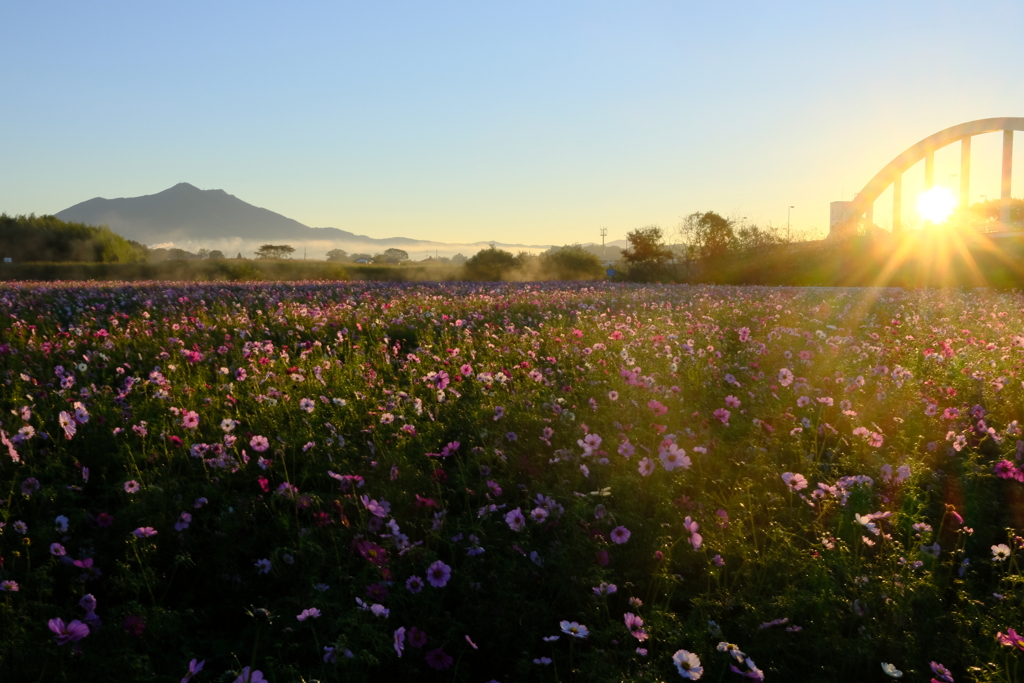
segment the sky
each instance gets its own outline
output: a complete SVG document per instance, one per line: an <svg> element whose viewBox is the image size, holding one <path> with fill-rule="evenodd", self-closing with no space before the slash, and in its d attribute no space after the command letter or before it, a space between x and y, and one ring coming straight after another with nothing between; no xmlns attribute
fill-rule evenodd
<svg viewBox="0 0 1024 683"><path fill-rule="evenodd" d="M729 218L821 237L828 229L829 201L850 199L879 169L912 144L944 128L974 119L1024 115L1020 65L1024 63L1024 4L1018 1L694 2L683 0L656 2L398 2L40 2L0 2L0 93L0 212L48 214L89 199L151 195L181 182L229 193L314 227L335 227L361 234L458 242L486 240L532 244L599 243L602 226L611 241L652 223L669 233L691 212L716 211ZM974 139L972 199L999 196L999 133ZM958 146L936 155L935 181L958 187ZM1014 196L1024 196L1024 132L1016 137ZM905 205L911 205L914 178L924 170L912 169L904 180ZM878 203L875 220L884 225L892 213Z"/></svg>

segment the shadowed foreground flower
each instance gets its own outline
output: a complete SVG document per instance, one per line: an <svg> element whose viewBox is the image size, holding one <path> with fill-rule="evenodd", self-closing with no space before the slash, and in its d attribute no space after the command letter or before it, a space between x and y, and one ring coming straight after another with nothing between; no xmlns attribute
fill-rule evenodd
<svg viewBox="0 0 1024 683"><path fill-rule="evenodd" d="M56 641L58 645L62 645L66 643L80 640L90 634L88 626L77 619L65 624L62 619L57 618L49 621L48 626L51 631L56 634Z"/></svg>
<svg viewBox="0 0 1024 683"><path fill-rule="evenodd" d="M999 562L1004 561L1010 557L1010 549L1008 545L1004 544L991 545L991 549L993 561Z"/></svg>
<svg viewBox="0 0 1024 683"><path fill-rule="evenodd" d="M1023 651L1024 651L1024 638L1011 628L1007 628L1007 634L1003 634L1002 632L997 633L997 641L1002 645L1010 647L1015 647Z"/></svg>
<svg viewBox="0 0 1024 683"><path fill-rule="evenodd" d="M429 566L427 579L431 586L438 588L444 587L447 583L451 576L451 567L439 560Z"/></svg>
<svg viewBox="0 0 1024 683"><path fill-rule="evenodd" d="M622 544L628 541L632 533L624 526L619 526L612 530L610 535L613 542L617 544Z"/></svg>
<svg viewBox="0 0 1024 683"><path fill-rule="evenodd" d="M950 671L945 666L938 662L933 661L929 664L933 672L938 678L932 679L933 681L937 681L941 683L954 683L953 677Z"/></svg>
<svg viewBox="0 0 1024 683"><path fill-rule="evenodd" d="M182 678L180 683L186 683L194 676L202 670L206 660L198 661L192 658L188 670L183 678Z"/></svg>
<svg viewBox="0 0 1024 683"><path fill-rule="evenodd" d="M578 638L586 638L589 633L588 628L584 625L574 622L563 620L558 624L563 632Z"/></svg>
<svg viewBox="0 0 1024 683"><path fill-rule="evenodd" d="M405 627L400 627L394 631L393 638L393 645L398 657L401 658L404 650L404 645L406 637L406 631Z"/></svg>
<svg viewBox="0 0 1024 683"><path fill-rule="evenodd" d="M681 676L690 680L697 680L703 675L703 670L699 658L694 654L682 649L672 655L672 660Z"/></svg>
<svg viewBox="0 0 1024 683"><path fill-rule="evenodd" d="M243 668L241 674L232 683L264 683L267 679L264 678L262 672L258 670L251 671L249 666Z"/></svg>
<svg viewBox="0 0 1024 683"><path fill-rule="evenodd" d="M453 658L445 653L441 647L428 652L425 657L427 664L433 668L440 670L449 668L453 662Z"/></svg>
<svg viewBox="0 0 1024 683"><path fill-rule="evenodd" d="M892 678L898 678L902 677L903 673L897 669L892 663L881 663L881 667L884 673Z"/></svg>
<svg viewBox="0 0 1024 683"><path fill-rule="evenodd" d="M318 618L322 615L319 609L314 607L314 608L305 609L296 617L298 621L302 622L311 619Z"/></svg>
<svg viewBox="0 0 1024 683"><path fill-rule="evenodd" d="M144 538L153 536L159 533L151 527L139 527L132 532L138 538Z"/></svg>
<svg viewBox="0 0 1024 683"><path fill-rule="evenodd" d="M122 627L125 632L134 637L141 637L145 630L146 626L146 622L142 616L134 615L127 615L124 620Z"/></svg>

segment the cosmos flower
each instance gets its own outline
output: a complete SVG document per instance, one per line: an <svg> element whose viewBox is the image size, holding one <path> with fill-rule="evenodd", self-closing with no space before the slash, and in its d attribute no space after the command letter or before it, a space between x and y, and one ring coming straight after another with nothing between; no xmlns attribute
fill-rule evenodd
<svg viewBox="0 0 1024 683"><path fill-rule="evenodd" d="M673 654L672 660L681 676L686 679L693 680L699 680L704 672L699 658L694 654L685 650L681 649Z"/></svg>

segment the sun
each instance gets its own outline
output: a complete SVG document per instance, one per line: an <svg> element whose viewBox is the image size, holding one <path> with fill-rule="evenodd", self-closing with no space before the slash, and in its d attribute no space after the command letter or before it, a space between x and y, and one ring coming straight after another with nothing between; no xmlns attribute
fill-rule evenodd
<svg viewBox="0 0 1024 683"><path fill-rule="evenodd" d="M944 223L953 212L958 203L958 198L949 188L941 186L935 186L919 194L917 205L917 211L924 220L937 224Z"/></svg>

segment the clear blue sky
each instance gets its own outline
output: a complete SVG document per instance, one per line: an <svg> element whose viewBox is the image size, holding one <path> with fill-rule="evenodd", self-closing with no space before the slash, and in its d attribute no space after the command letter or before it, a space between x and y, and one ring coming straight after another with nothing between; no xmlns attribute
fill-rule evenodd
<svg viewBox="0 0 1024 683"><path fill-rule="evenodd" d="M1024 2L598 2L399 2L357 3L173 2L0 2L0 212L52 213L89 198L150 195L184 180L204 189L219 189L312 226L331 226L379 237L543 243L599 242L598 229L606 225L611 240L648 223L670 229L684 215L701 209L784 226L790 204L794 229L827 231L829 201L850 197L900 151L941 128L977 118L1024 115ZM998 143L975 142L974 194L998 195ZM1024 134L1017 135L1015 196L1024 195ZM938 158L937 181L958 170L955 153Z"/></svg>

